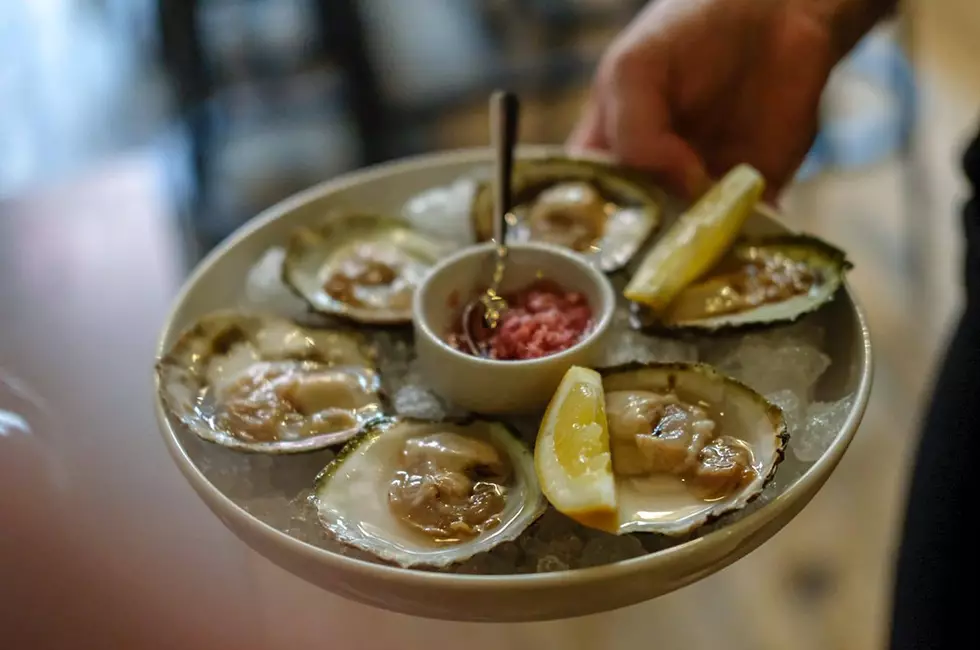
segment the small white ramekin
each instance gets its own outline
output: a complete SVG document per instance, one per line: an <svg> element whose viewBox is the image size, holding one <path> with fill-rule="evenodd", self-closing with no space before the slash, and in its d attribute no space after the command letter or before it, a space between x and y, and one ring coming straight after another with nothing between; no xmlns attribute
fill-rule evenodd
<svg viewBox="0 0 980 650"><path fill-rule="evenodd" d="M443 260L433 268L414 295L413 316L416 352L421 370L428 384L443 398L472 412L493 415L533 413L545 407L568 369L574 365L591 367L596 361L615 310L615 294L609 279L583 257L567 249L547 244L527 243L509 245L506 267L501 287L502 293L518 290L541 278L554 280L566 290L580 292L586 297L593 313L593 327L577 344L561 352L537 359L514 361L494 360L472 356L454 349L446 340L464 305L489 283L495 262L495 244L487 243L467 248Z"/></svg>

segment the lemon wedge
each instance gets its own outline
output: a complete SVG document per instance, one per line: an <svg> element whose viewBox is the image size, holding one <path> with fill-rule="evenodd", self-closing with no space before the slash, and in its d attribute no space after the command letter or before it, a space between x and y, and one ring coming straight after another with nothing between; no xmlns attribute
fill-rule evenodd
<svg viewBox="0 0 980 650"><path fill-rule="evenodd" d="M759 200L765 188L765 182L760 172L748 165L742 164L732 169L679 218L647 254L624 291L624 296L629 300L647 305L656 313L662 313L682 290L716 265L737 237L745 221Z"/></svg>
<svg viewBox="0 0 980 650"><path fill-rule="evenodd" d="M615 481L612 468L604 395L601 377L596 371L574 365L565 374L546 411L538 432L534 455L536 472L543 492L551 504L560 512L586 526L616 533L618 516Z"/></svg>

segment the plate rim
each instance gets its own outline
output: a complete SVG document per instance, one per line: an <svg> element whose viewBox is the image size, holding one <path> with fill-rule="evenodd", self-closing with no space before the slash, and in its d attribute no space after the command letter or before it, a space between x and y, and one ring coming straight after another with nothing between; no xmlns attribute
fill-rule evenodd
<svg viewBox="0 0 980 650"><path fill-rule="evenodd" d="M212 484L185 451L164 408L159 378L154 371L154 409L160 433L169 452L183 475L206 504L240 540L238 529L226 520L229 516L250 529L250 533L263 537L263 547L271 545L314 563L374 580L399 582L407 586L461 591L502 589L526 591L617 580L633 573L646 573L660 567L683 563L732 537L735 548L758 533L809 492L814 496L833 472L853 440L866 411L873 381L874 361L867 316L846 279L841 286L852 307L860 339L858 384L849 414L830 447L792 486L752 513L700 537L655 552L598 566L553 572L521 574L463 574L422 571L386 565L346 556L295 538L252 515ZM266 208L240 226L200 260L183 281L180 289L171 301L155 345L155 362L166 353L166 344L177 330L176 319L192 290L226 254L261 228L302 206L348 188L405 171L419 171L429 167L463 166L492 160L493 150L488 147L471 147L418 154L354 170L316 184ZM522 145L517 152L520 157L544 157L568 153L562 146ZM760 203L755 211L795 233L771 206ZM734 548L722 555L743 556ZM723 563L707 572L712 573L729 563Z"/></svg>

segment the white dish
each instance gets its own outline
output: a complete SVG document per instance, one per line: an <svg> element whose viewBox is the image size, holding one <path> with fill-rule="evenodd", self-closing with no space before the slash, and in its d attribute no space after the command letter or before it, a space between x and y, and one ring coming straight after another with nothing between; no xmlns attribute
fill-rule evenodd
<svg viewBox="0 0 980 650"><path fill-rule="evenodd" d="M656 597L700 579L736 561L772 536L807 504L835 469L857 430L870 394L872 371L871 343L863 314L846 285L837 299L813 316L827 331L825 352L833 361L818 385L818 397L826 402L853 395L846 418L827 450L811 465L788 457L777 474L778 492L760 507L688 541L633 559L591 568L526 575L465 575L401 569L369 562L323 548L310 532L294 529L289 513L299 507L289 496L308 486L324 462L320 453L297 456L280 465L268 457L241 454L202 441L167 416L158 397L155 404L161 432L178 467L203 500L231 530L258 553L310 583L353 600L394 611L426 617L475 621L524 621L563 618L614 609ZM397 214L407 199L430 187L451 184L462 175L490 168L491 151L478 149L428 155L378 166L324 183L284 201L255 218L208 255L188 278L161 333L158 357L172 344L179 332L206 313L218 309L256 305L246 298L245 282L250 269L272 247L282 244L294 227L320 219L329 209L344 208ZM773 212L761 208L746 227L753 233L785 232ZM561 152L553 148L522 148L520 157L551 155ZM281 313L298 305L286 297L278 306Z"/></svg>
<svg viewBox="0 0 980 650"><path fill-rule="evenodd" d="M613 317L616 302L612 286L606 276L581 256L557 247L538 244L513 244L508 248L507 265L501 288L504 293L526 287L541 273L546 278L559 280L564 289L583 294L592 308L594 325L576 345L559 353L536 359L517 361L502 361L480 358L453 349L446 341L446 334L454 319L458 319L462 304L451 304L450 296L464 303L483 289L477 284L490 278L495 262L495 243L465 248L434 267L415 295L413 314L416 351L421 369L429 385L444 398L470 411L486 414L530 413L543 411L568 368L574 365L591 366L597 359Z"/></svg>

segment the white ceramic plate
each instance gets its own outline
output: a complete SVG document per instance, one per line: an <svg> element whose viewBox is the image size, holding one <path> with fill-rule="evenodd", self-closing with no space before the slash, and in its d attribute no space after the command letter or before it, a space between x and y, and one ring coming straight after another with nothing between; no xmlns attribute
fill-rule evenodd
<svg viewBox="0 0 980 650"><path fill-rule="evenodd" d="M308 487L325 460L322 453L275 459L230 451L200 440L167 417L157 397L156 408L162 434L178 467L208 506L245 543L281 567L320 587L358 602L418 616L471 621L525 621L563 618L609 610L657 597L716 572L753 550L790 521L814 496L834 470L856 432L868 400L872 375L871 347L865 318L846 285L841 296L814 316L825 328L831 365L819 383L817 398L828 402L854 393L851 410L827 452L803 473L790 454L777 475L795 477L781 485L779 494L757 509L695 539L641 557L593 568L528 575L463 575L398 569L349 557L323 548L307 526L300 526L290 517L301 507L286 496ZM427 155L374 167L318 185L275 206L249 222L205 258L187 280L161 333L158 356L172 344L179 332L208 311L241 305L247 271L272 246L282 244L295 226L319 219L329 210L343 208L398 214L406 200L427 188L451 183L464 174L489 167L491 151L479 149ZM750 219L747 229L754 233L786 231L769 211L762 209ZM534 147L521 149L521 157L561 153L553 148Z"/></svg>

